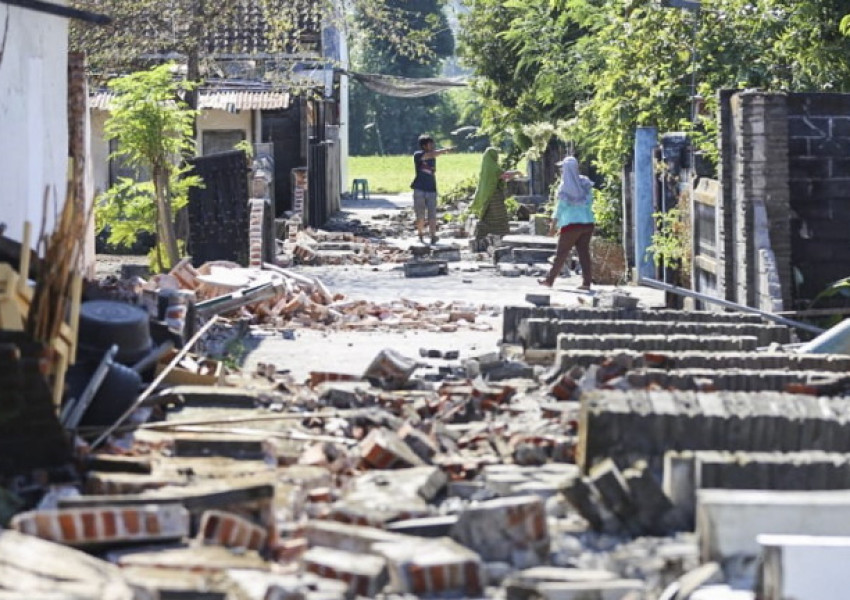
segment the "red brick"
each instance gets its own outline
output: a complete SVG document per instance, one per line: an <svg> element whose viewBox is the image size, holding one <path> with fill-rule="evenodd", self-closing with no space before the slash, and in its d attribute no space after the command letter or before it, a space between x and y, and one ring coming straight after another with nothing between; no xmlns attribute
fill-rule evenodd
<svg viewBox="0 0 850 600"><path fill-rule="evenodd" d="M463 593L469 596L480 596L483 592L483 563L478 555L448 538L422 539L418 544L400 543L379 543L374 546L374 550L384 556L388 562L392 577L400 588L391 591L424 595L438 595Z"/></svg>
<svg viewBox="0 0 850 600"><path fill-rule="evenodd" d="M102 518L103 534L107 537L114 537L117 533L117 524L116 513L112 511L107 512L103 513Z"/></svg>
<svg viewBox="0 0 850 600"><path fill-rule="evenodd" d="M74 540L78 538L75 520L75 515L69 514L65 514L59 516L59 523L63 540Z"/></svg>
<svg viewBox="0 0 850 600"><path fill-rule="evenodd" d="M126 532L132 535L136 535L140 533L140 516L136 510L132 509L126 509L121 512L122 519L125 525Z"/></svg>
<svg viewBox="0 0 850 600"><path fill-rule="evenodd" d="M82 537L86 539L92 539L96 537L97 533L95 521L96 517L95 513L91 511L86 511L81 514L82 528ZM60 523L61 521L61 514L60 516Z"/></svg>
<svg viewBox="0 0 850 600"><path fill-rule="evenodd" d="M109 507L33 511L16 515L10 524L13 529L46 539L74 546L79 545L163 540L181 538L189 532L189 513L183 506L173 505L150 505L127 508ZM143 519L146 525L144 529L139 526Z"/></svg>
<svg viewBox="0 0 850 600"><path fill-rule="evenodd" d="M146 532L152 534L156 534L160 533L160 524L156 514L150 513L145 514L145 526Z"/></svg>
<svg viewBox="0 0 850 600"><path fill-rule="evenodd" d="M293 539L281 540L271 547L272 557L279 562L288 562L298 560L309 547L308 539L302 538L291 538Z"/></svg>

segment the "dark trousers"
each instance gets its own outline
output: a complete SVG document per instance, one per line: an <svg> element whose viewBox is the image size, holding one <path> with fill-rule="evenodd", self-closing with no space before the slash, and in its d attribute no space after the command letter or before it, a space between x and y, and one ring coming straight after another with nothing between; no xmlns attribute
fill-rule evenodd
<svg viewBox="0 0 850 600"><path fill-rule="evenodd" d="M582 272L583 285L590 287L592 280L592 266L590 250L590 243L594 229L594 224L572 224L561 229L559 236L556 253L552 267L546 278L547 284L552 285L557 277L561 272L566 261L573 247L576 248Z"/></svg>

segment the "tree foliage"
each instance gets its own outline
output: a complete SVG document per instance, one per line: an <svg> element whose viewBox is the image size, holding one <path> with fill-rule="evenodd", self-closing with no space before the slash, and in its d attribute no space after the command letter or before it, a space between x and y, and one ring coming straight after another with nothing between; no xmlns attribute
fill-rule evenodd
<svg viewBox="0 0 850 600"><path fill-rule="evenodd" d="M181 61L199 61L198 73L189 73L192 79L216 70L216 60L223 55L248 57L252 54L265 57L258 66L261 74L273 78L272 83L291 87L299 85L300 79L287 76L300 60L315 57L316 44L323 28L330 26L380 37L401 56L428 56L431 51L429 32L411 24L405 9L393 6L392 0L348 0L344 3L352 9L350 13L342 13L340 0L176 0L70 0L73 7L108 14L113 22L107 26L98 26L76 21L71 22L70 42L72 49L86 52L91 71L105 79L144 67L165 57ZM354 13L360 15L356 22L351 18Z"/></svg>
<svg viewBox="0 0 850 600"><path fill-rule="evenodd" d="M581 86L577 84L573 71L576 56L569 51L581 33L580 27L568 17L565 10L551 2L525 2L521 0L475 0L469 3L469 12L462 17L459 39L459 52L465 64L473 68L476 75L474 87L483 100L482 119L489 133L498 141L511 134L524 150L531 142L522 131L523 126L547 120L553 121L571 112Z"/></svg>
<svg viewBox="0 0 850 600"><path fill-rule="evenodd" d="M454 37L443 10L444 0L385 0L385 9L404 21L408 36L421 43L419 52L401 52L397 40L383 36L372 35L368 24L371 14L361 9L356 14L355 18L360 34L353 41L353 61L355 69L366 72L417 78L435 77L439 74L443 59L454 55ZM415 98L398 98L380 95L356 83L352 85L351 107L351 152L356 155L381 154L400 154L410 152L415 146L417 135L429 131L434 134L456 124L454 107L444 94Z"/></svg>
<svg viewBox="0 0 850 600"><path fill-rule="evenodd" d="M690 112L693 92L705 97L711 107L718 90L726 88L754 88L795 91L847 91L850 87L850 41L841 35L838 24L847 12L847 0L703 0L699 12L664 7L653 0L551 0L544 2L473 0L460 38L462 54L476 70L476 87L483 95L485 125L493 131L509 132L528 146L532 142L521 129L539 120L550 124L564 140L573 140L585 155L591 156L599 172L613 182L631 151L635 127L652 124L662 130L704 131L716 117L711 113L693 123Z"/></svg>
<svg viewBox="0 0 850 600"><path fill-rule="evenodd" d="M157 262L160 269L172 266L180 259L172 215L186 204L189 187L201 185L200 177L186 174L186 168L181 166L182 156L193 149L192 127L195 114L177 95L195 85L190 82L173 79L174 64L165 64L146 71L141 71L112 80L109 84L115 95L105 127L106 138L118 141L118 148L114 156L122 158L127 165L150 173L150 181L138 182L125 178L107 192L97 205L98 230L110 225L110 243L132 243L137 233L147 231L157 233ZM167 257L160 256L163 249Z"/></svg>

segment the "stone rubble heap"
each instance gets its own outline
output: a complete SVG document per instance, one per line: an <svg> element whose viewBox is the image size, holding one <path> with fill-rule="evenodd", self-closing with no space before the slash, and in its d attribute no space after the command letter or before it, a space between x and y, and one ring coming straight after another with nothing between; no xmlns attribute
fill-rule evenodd
<svg viewBox="0 0 850 600"><path fill-rule="evenodd" d="M763 551L755 535L820 533L850 509L850 484L850 417L845 409L850 356L785 354L780 346L796 339L790 330L737 315L645 309L615 300L609 308L510 307L504 311L502 354L463 356L425 348L422 356L439 356L453 367L444 377L429 382L417 376L417 360L387 349L357 378L324 370L302 383L266 364L234 386L180 385L165 389L145 403L155 417L84 456L86 480L13 517L0 539L0 590L28 590L34 580L43 586L50 576L18 558L39 554L75 568L57 587L67 595L125 598L173 597L303 599L435 597L529 599L687 599L755 598L754 588L777 584L755 559ZM280 302L303 296L329 309L340 302L300 280L286 279ZM809 507L824 507L814 532L793 515ZM742 525L734 515L755 507L764 514ZM224 279L204 280L201 273L195 292ZM741 368L765 377L738 377ZM771 498L741 489L771 490ZM773 539L771 547L785 548L791 542ZM811 498L800 489L824 490Z"/></svg>
<svg viewBox="0 0 850 600"><path fill-rule="evenodd" d="M491 331L491 325L478 317L496 313L494 307L460 302L442 302L424 303L402 298L386 302L350 299L339 293L332 293L319 278L269 264L260 269L243 267L227 261L208 262L195 269L189 259L184 259L166 275L158 275L146 280L136 277L117 280L112 278L103 282L102 291L109 297L146 305L152 317L156 318L158 297L176 292L192 298L181 302L191 302L202 316L219 314L231 320L245 319L253 324L272 329L300 327L337 330L372 331L407 329L447 332L462 330Z"/></svg>

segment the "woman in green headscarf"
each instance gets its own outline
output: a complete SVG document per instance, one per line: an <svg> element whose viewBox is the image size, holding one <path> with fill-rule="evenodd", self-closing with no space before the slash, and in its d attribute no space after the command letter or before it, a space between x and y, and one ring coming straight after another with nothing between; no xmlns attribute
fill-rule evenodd
<svg viewBox="0 0 850 600"><path fill-rule="evenodd" d="M480 176L474 199L470 210L480 218L475 233L476 240L481 240L492 234L501 236L509 234L509 219L505 203L505 181L521 173L517 171L502 171L498 161L498 148L490 147L483 153Z"/></svg>

